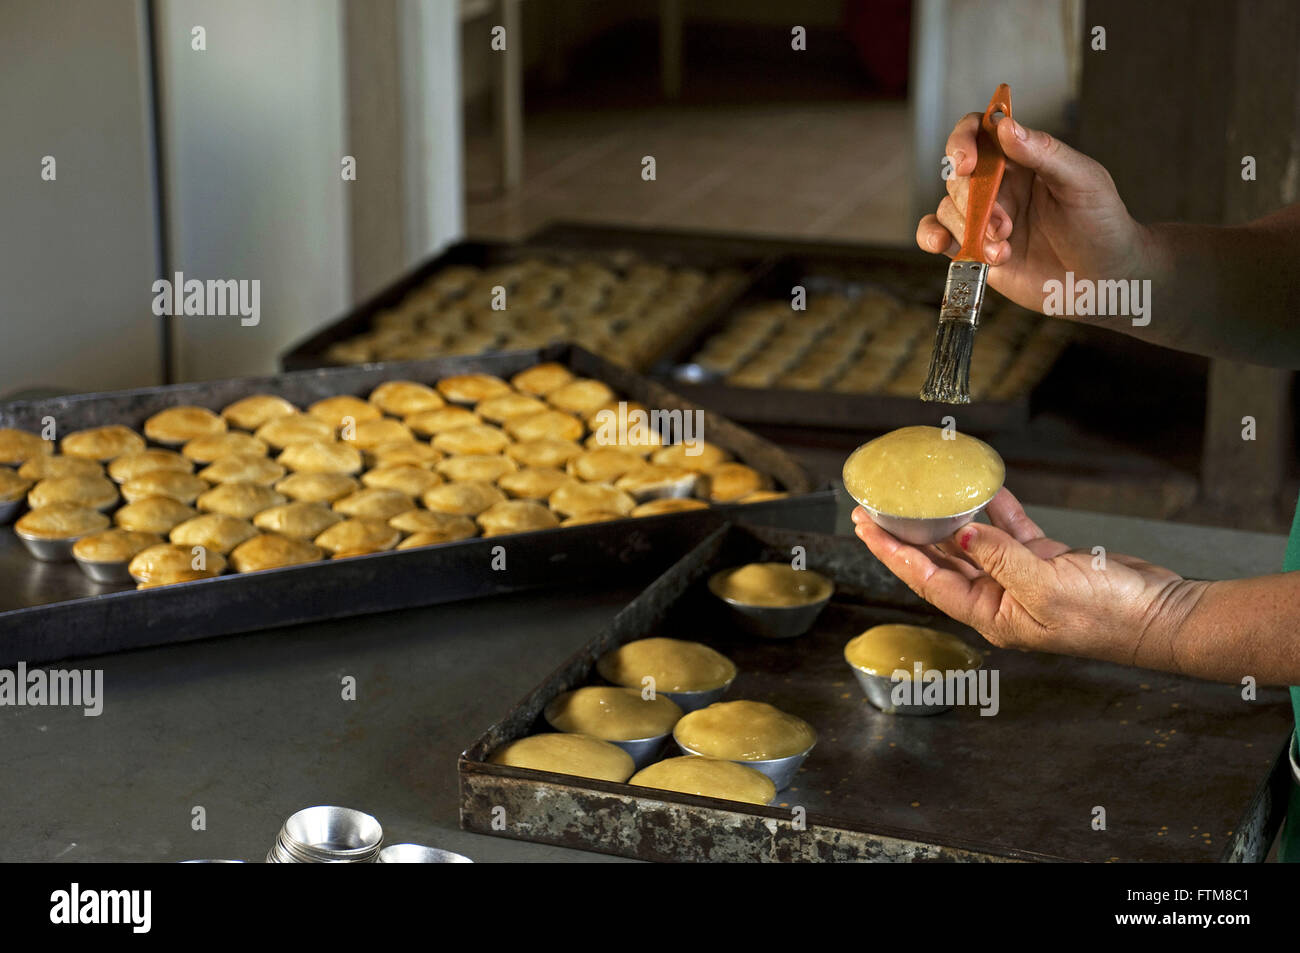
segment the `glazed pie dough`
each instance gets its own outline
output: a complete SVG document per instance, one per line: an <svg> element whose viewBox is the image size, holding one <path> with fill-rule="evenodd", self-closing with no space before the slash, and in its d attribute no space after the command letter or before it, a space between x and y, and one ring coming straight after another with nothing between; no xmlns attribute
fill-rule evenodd
<svg viewBox="0 0 1300 953"><path fill-rule="evenodd" d="M122 506L114 513L114 522L121 528L131 530L166 535L177 525L196 516L197 512L192 508L176 500L165 497L152 497Z"/></svg>
<svg viewBox="0 0 1300 953"><path fill-rule="evenodd" d="M573 441L580 440L586 429L581 420L568 413L556 410L549 410L532 415L509 419L504 425L505 432L518 441L531 441L546 438Z"/></svg>
<svg viewBox="0 0 1300 953"><path fill-rule="evenodd" d="M536 365L518 373L510 381L517 389L526 394L537 396L545 396L573 380L574 376L565 366L554 362L550 362Z"/></svg>
<svg viewBox="0 0 1300 953"><path fill-rule="evenodd" d="M741 463L723 463L706 471L703 482L710 500L721 503L734 502L764 488L765 478L756 470Z"/></svg>
<svg viewBox="0 0 1300 953"><path fill-rule="evenodd" d="M392 489L412 498L419 498L425 491L443 482L441 475L423 467L408 464L376 467L362 474L362 483L368 487Z"/></svg>
<svg viewBox="0 0 1300 953"><path fill-rule="evenodd" d="M429 469L444 458L443 454L428 444L413 440L381 445L369 451L369 456L372 466L376 468L381 467L411 465Z"/></svg>
<svg viewBox="0 0 1300 953"><path fill-rule="evenodd" d="M245 431L254 431L269 421L298 414L298 408L284 398L269 394L255 394L234 402L223 409L220 415L230 424Z"/></svg>
<svg viewBox="0 0 1300 953"><path fill-rule="evenodd" d="M504 451L509 457L525 467L536 468L554 468L563 466L570 460L584 453L582 446L574 441L551 438L539 438L511 444Z"/></svg>
<svg viewBox="0 0 1300 953"><path fill-rule="evenodd" d="M702 643L668 638L654 637L627 643L601 657L597 663L597 670L602 678L616 685L641 689L645 677L654 678L656 692L689 692L713 690L728 684L737 676L736 666L722 654Z"/></svg>
<svg viewBox="0 0 1300 953"><path fill-rule="evenodd" d="M257 531L248 520L218 513L207 513L189 519L175 526L168 535L172 543L190 547L201 546L211 552L223 554L229 553L238 544L256 535Z"/></svg>
<svg viewBox="0 0 1300 953"><path fill-rule="evenodd" d="M143 437L126 427L117 424L78 431L69 434L62 439L60 446L63 453L70 456L83 457L102 462L106 462L124 454L138 452L146 449L146 443Z"/></svg>
<svg viewBox="0 0 1300 953"><path fill-rule="evenodd" d="M145 421L143 430L146 437L156 442L171 445L180 445L197 437L225 432L228 425L222 417L203 407L185 405L166 409L151 416Z"/></svg>
<svg viewBox="0 0 1300 953"><path fill-rule="evenodd" d="M11 468L0 466L0 503L6 503L21 499L33 486L33 480L23 478Z"/></svg>
<svg viewBox="0 0 1300 953"><path fill-rule="evenodd" d="M147 449L136 453L128 454L118 457L111 462L107 469L109 477L119 484L146 473L159 470L193 473L193 464L180 454L169 450Z"/></svg>
<svg viewBox="0 0 1300 953"><path fill-rule="evenodd" d="M834 587L828 578L812 570L798 570L784 562L765 562L748 564L716 572L709 580L709 588L718 597L744 605L767 607L788 607L813 604L829 597Z"/></svg>
<svg viewBox="0 0 1300 953"><path fill-rule="evenodd" d="M28 492L28 504L34 509L56 503L69 503L94 509L101 509L111 506L119 500L117 486L103 476L69 476L43 479Z"/></svg>
<svg viewBox="0 0 1300 953"><path fill-rule="evenodd" d="M632 757L625 751L612 743L580 734L556 732L530 736L509 743L495 750L489 758L490 763L620 783L626 782L633 774L635 767Z"/></svg>
<svg viewBox="0 0 1300 953"><path fill-rule="evenodd" d="M614 513L623 516L629 515L636 505L632 497L611 485L595 483L584 484L575 483L558 488L548 499L549 506L562 516L574 516L592 512Z"/></svg>
<svg viewBox="0 0 1300 953"><path fill-rule="evenodd" d="M417 509L413 509L392 517L388 522L390 526L402 532L429 539L416 545L426 545L432 542L446 542L473 537L478 534L478 527L472 519L466 516Z"/></svg>
<svg viewBox="0 0 1300 953"><path fill-rule="evenodd" d="M362 471L363 463L360 451L346 443L338 441L303 441L288 445L280 454L277 462L293 471L304 473L331 473L354 474Z"/></svg>
<svg viewBox="0 0 1300 953"><path fill-rule="evenodd" d="M592 379L576 379L548 393L545 398L553 407L576 414L584 418L594 413L616 398L614 391L602 382Z"/></svg>
<svg viewBox="0 0 1300 953"><path fill-rule="evenodd" d="M666 759L651 765L632 776L628 783L638 786L760 805L769 805L776 795L775 785L771 779L757 770L734 762L696 756L684 756Z"/></svg>
<svg viewBox="0 0 1300 953"><path fill-rule="evenodd" d="M230 565L237 573L252 572L318 561L324 558L324 550L307 540L270 533L262 533L238 545L230 554Z"/></svg>
<svg viewBox="0 0 1300 953"><path fill-rule="evenodd" d="M415 442L415 436L406 425L392 418L383 418L375 420L360 422L355 425L350 438L344 433L344 440L363 450L370 450L383 445L406 441Z"/></svg>
<svg viewBox="0 0 1300 953"><path fill-rule="evenodd" d="M287 497L262 484L247 482L231 482L220 484L199 496L195 504L200 511L223 514L243 519L250 519L263 510L286 503Z"/></svg>
<svg viewBox="0 0 1300 953"><path fill-rule="evenodd" d="M642 455L633 450L619 447L602 447L597 449L587 450L569 461L566 468L569 474L584 481L612 483L628 472L644 465L645 461Z"/></svg>
<svg viewBox="0 0 1300 953"><path fill-rule="evenodd" d="M360 485L356 479L343 473L292 473L275 483L273 488L291 499L304 502L331 503L357 490Z"/></svg>
<svg viewBox="0 0 1300 953"><path fill-rule="evenodd" d="M501 429L489 424L473 424L440 433L433 438L432 446L436 449L449 454L476 455L500 453L511 441Z"/></svg>
<svg viewBox="0 0 1300 953"><path fill-rule="evenodd" d="M676 726L674 736L678 743L692 752L708 757L731 761L761 761L800 755L816 743L816 732L807 722L765 703L743 700L727 702L718 702L685 715Z"/></svg>
<svg viewBox="0 0 1300 953"><path fill-rule="evenodd" d="M437 382L437 389L443 397L452 402L463 404L475 404L481 401L511 393L512 389L508 383L495 376L478 373L472 373L443 378Z"/></svg>
<svg viewBox="0 0 1300 953"><path fill-rule="evenodd" d="M547 507L537 502L525 500L507 500L493 505L477 516L478 523L484 530L485 537L548 529L558 527L560 521Z"/></svg>
<svg viewBox="0 0 1300 953"><path fill-rule="evenodd" d="M238 432L228 432L198 437L185 443L180 451L186 458L201 463L209 463L224 457L237 454L265 456L269 451L267 442L252 435Z"/></svg>
<svg viewBox="0 0 1300 953"><path fill-rule="evenodd" d="M506 500L505 494L496 487L484 482L457 482L435 487L424 494L422 498L425 507L431 511L466 516L476 516L495 504Z"/></svg>
<svg viewBox="0 0 1300 953"><path fill-rule="evenodd" d="M42 456L54 454L54 447L52 441L47 441L35 434L12 428L0 428L0 463L17 465Z"/></svg>
<svg viewBox="0 0 1300 953"><path fill-rule="evenodd" d="M169 470L158 470L145 473L125 482L121 487L122 496L127 502L132 503L152 497L167 497L185 504L192 504L200 494L209 489L209 484L199 477L189 473Z"/></svg>
<svg viewBox="0 0 1300 953"><path fill-rule="evenodd" d="M885 624L872 627L848 642L844 651L845 659L851 666L868 674L889 677L900 669L908 679L912 679L914 663L920 662L924 671L964 671L979 667L982 660L980 654L956 636L931 628L901 624Z"/></svg>
<svg viewBox="0 0 1300 953"><path fill-rule="evenodd" d="M685 468L700 471L706 471L731 460L730 453L715 445L704 441L698 441L691 444L675 444L656 451L651 458L653 463Z"/></svg>
<svg viewBox="0 0 1300 953"><path fill-rule="evenodd" d="M201 478L215 484L239 482L244 483L253 483L270 486L286 475L286 469L278 463L264 456L256 454L237 453L218 458L198 473Z"/></svg>
<svg viewBox="0 0 1300 953"><path fill-rule="evenodd" d="M326 529L344 518L323 503L307 502L292 502L270 507L259 512L252 518L255 527L270 533L311 540L320 535Z"/></svg>
<svg viewBox="0 0 1300 953"><path fill-rule="evenodd" d="M357 555L390 550L394 548L401 539L401 533L382 520L370 518L349 518L328 528L315 538L315 545L336 556Z"/></svg>
<svg viewBox="0 0 1300 953"><path fill-rule="evenodd" d="M93 508L65 502L60 502L32 509L15 523L15 531L30 537L53 540L71 539L102 531L109 527L109 520L104 514Z"/></svg>
<svg viewBox="0 0 1300 953"><path fill-rule="evenodd" d="M545 709L545 720L559 731L583 734L609 741L631 741L667 735L682 716L681 708L661 693L650 700L644 699L639 689L608 686L588 686L559 695Z"/></svg>
<svg viewBox="0 0 1300 953"><path fill-rule="evenodd" d="M256 429L255 436L273 449L282 449L292 443L307 441L328 441L334 439L334 428L324 421L315 417L302 414L275 418Z"/></svg>
<svg viewBox="0 0 1300 953"><path fill-rule="evenodd" d="M412 498L394 489L375 487L368 487L340 499L333 504L333 510L346 516L372 518L386 521L396 515L414 508L416 504Z"/></svg>
<svg viewBox="0 0 1300 953"><path fill-rule="evenodd" d="M991 499L1002 485L1006 471L1001 458L988 444L964 434L954 433L946 440L944 430L936 427L915 426L898 429L873 440L855 450L843 467L844 486L855 500L879 512L906 518L938 518L967 512Z"/></svg>
<svg viewBox="0 0 1300 953"><path fill-rule="evenodd" d="M686 498L670 498L654 499L639 505L629 514L634 517L641 517L656 516L695 510L708 509L708 504L701 500Z"/></svg>
<svg viewBox="0 0 1300 953"><path fill-rule="evenodd" d="M18 470L19 476L33 481L51 477L74 476L102 476L105 470L96 460L83 457L55 455L34 457L26 461Z"/></svg>
<svg viewBox="0 0 1300 953"><path fill-rule="evenodd" d="M560 470L551 468L526 468L513 472L505 473L497 479L497 485L507 492L512 498L531 500L546 500L557 488L570 484L573 479Z"/></svg>
<svg viewBox="0 0 1300 953"><path fill-rule="evenodd" d="M429 437L461 427L479 424L483 421L475 412L459 406L423 412L407 418L406 422L415 433L425 437Z"/></svg>
<svg viewBox="0 0 1300 953"><path fill-rule="evenodd" d="M399 417L406 417L427 411L439 409L445 405L443 398L432 388L415 382L398 380L381 383L371 392L369 400L384 413Z"/></svg>
<svg viewBox="0 0 1300 953"><path fill-rule="evenodd" d="M191 546L164 543L147 548L134 556L128 566L128 572L142 587L148 585L165 585L197 579L216 577L226 568L226 561L221 554L209 550L197 555ZM194 567L201 555L203 569Z"/></svg>
<svg viewBox="0 0 1300 953"><path fill-rule="evenodd" d="M76 559L94 563L125 563L148 547L164 543L159 534L118 529L110 529L81 538L73 546L73 554Z"/></svg>
<svg viewBox="0 0 1300 953"><path fill-rule="evenodd" d="M504 456L492 454L475 454L471 455L449 457L437 465L437 472L453 483L478 482L490 483L517 469L516 463Z"/></svg>
<svg viewBox="0 0 1300 953"><path fill-rule="evenodd" d="M307 408L308 415L322 421L335 430L342 428L347 423L357 424L380 419L382 414L378 407L360 398L349 395L339 395L318 400Z"/></svg>

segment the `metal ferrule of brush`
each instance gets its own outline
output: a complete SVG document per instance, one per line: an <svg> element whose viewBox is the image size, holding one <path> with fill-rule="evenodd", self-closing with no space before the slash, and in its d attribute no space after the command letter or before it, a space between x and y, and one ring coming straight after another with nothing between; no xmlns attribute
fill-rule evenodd
<svg viewBox="0 0 1300 953"><path fill-rule="evenodd" d="M975 330L978 326L988 269L988 264L972 261L955 261L950 264L929 371L920 394L921 400L960 404L969 403L969 370Z"/></svg>
<svg viewBox="0 0 1300 953"><path fill-rule="evenodd" d="M963 321L977 328L983 299L989 265L983 262L963 261L952 261L949 267L940 313L940 321Z"/></svg>

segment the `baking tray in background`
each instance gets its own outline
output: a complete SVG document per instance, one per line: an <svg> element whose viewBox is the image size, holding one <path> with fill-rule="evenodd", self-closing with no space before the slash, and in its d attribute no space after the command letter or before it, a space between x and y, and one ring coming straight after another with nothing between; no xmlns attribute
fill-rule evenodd
<svg viewBox="0 0 1300 953"><path fill-rule="evenodd" d="M566 579L593 578L633 571L638 565L665 566L699 540L718 515L740 508L732 505L659 517L623 520L319 562L249 574L234 574L146 590L92 583L74 563L43 563L32 558L9 527L0 527L0 666L22 660L32 663L495 594ZM455 373L484 372L507 377L540 361L558 360L579 374L599 378L628 398L664 410L692 408L661 385L571 345L556 345L544 349L286 373L275 377L222 380L0 404L0 426L40 431L42 417L54 416L60 433L117 422L139 429L147 416L175 404L196 404L216 411L243 396L263 392L278 394L300 406L334 394L366 395L383 380L408 379L429 383ZM832 489L815 486L809 473L784 451L708 411L703 418L703 436L775 479L791 496L743 506L750 518L822 530L834 525L835 503ZM506 546L508 571L491 569L492 549Z"/></svg>
<svg viewBox="0 0 1300 953"><path fill-rule="evenodd" d="M953 415L963 431L986 434L1023 428L1030 416L1032 393L1010 400L983 399L958 407L922 403L916 396L839 392L829 389L754 388L735 386L702 374L690 359L712 335L723 329L730 318L748 309L771 301L789 302L793 286L803 286L809 295L838 291L854 298L867 288L877 288L893 294L907 304L924 306L932 311L930 322L920 332L915 347L931 349L946 275L946 260L916 250L873 246L827 250L812 243L800 249L790 244L785 254L758 275L749 289L681 348L670 352L652 368L652 374L695 402L744 423L763 426L816 428L863 433L919 424L936 425L942 416ZM990 290L987 305L1023 311ZM981 346L977 333L975 347Z"/></svg>
<svg viewBox="0 0 1300 953"><path fill-rule="evenodd" d="M484 833L659 861L928 861L932 860L1259 861L1265 857L1285 809L1288 775L1285 747L1292 726L1285 690L1265 689L1256 701L1244 702L1237 687L1054 655L999 650L918 600L854 539L731 524L721 527L652 584L600 633L460 756L461 827ZM791 788L779 793L775 806L762 807L492 764L487 759L498 745L546 729L540 712L560 692L594 681L594 661L619 644L655 635L704 641L734 659L740 674L726 697L767 701L812 723L820 737ZM1000 713L988 718L969 706L926 718L882 714L867 702L841 655L849 638L884 621L927 624L959 634L986 652L985 667L1000 671ZM718 569L759 560L788 560L794 546L805 547L809 567L834 578L837 593L810 633L792 641L759 641L739 633L707 590L707 578ZM1106 830L1093 830L1094 808L1105 808ZM806 810L806 830L792 827L795 806ZM492 827L504 808L504 830Z"/></svg>
<svg viewBox="0 0 1300 953"><path fill-rule="evenodd" d="M445 268L456 265L469 265L481 268L532 258L555 262L595 261L609 264L628 252L658 263L678 267L694 267L711 273L726 269L737 271L737 282L698 305L688 327L664 339L643 366L648 367L665 354L674 353L739 296L767 265L772 251L765 245L740 238L678 232L569 224L549 227L519 242L469 241L457 243L417 266L366 301L297 344L279 358L282 368L289 370L341 365L327 354L331 346L369 330L375 314L398 305L408 295Z"/></svg>

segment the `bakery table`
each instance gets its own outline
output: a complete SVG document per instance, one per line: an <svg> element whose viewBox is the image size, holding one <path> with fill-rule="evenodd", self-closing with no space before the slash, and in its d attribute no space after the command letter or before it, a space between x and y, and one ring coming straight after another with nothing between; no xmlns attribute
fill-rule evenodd
<svg viewBox="0 0 1300 953"><path fill-rule="evenodd" d="M468 833L458 828L458 753L609 621L648 579L596 591L578 586L326 622L59 663L54 667L103 669L103 713L92 718L73 708L0 707L0 861L172 861L194 858L263 860L284 818L310 804L340 804L371 812L384 824L386 842L417 842L462 853L478 861L617 861L614 857ZM1140 555L1190 576L1218 578L1273 572L1281 566L1285 537L1030 506L1029 511L1047 533L1076 546ZM849 532L848 505L840 505L839 531ZM348 677L355 679L355 700L344 700ZM205 830L191 827L200 806Z"/></svg>

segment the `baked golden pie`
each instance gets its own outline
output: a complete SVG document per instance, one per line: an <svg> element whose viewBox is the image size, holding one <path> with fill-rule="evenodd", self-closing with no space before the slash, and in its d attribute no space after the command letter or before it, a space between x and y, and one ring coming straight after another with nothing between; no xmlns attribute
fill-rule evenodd
<svg viewBox="0 0 1300 953"><path fill-rule="evenodd" d="M361 486L356 479L343 473L292 473L273 484L276 490L292 500L307 502L331 503L357 490Z"/></svg>
<svg viewBox="0 0 1300 953"><path fill-rule="evenodd" d="M196 510L179 501L166 497L159 496L146 498L123 506L114 512L114 522L123 529L166 535L177 525L198 515Z"/></svg>
<svg viewBox="0 0 1300 953"><path fill-rule="evenodd" d="M373 518L387 521L398 514L416 507L415 501L409 496L394 489L378 487L367 487L334 502L333 509L344 516Z"/></svg>
<svg viewBox="0 0 1300 953"><path fill-rule="evenodd" d="M628 516L637 504L631 496L611 485L599 483L571 483L554 491L548 499L548 505L563 517L578 515L589 512L608 512Z"/></svg>
<svg viewBox="0 0 1300 953"><path fill-rule="evenodd" d="M316 545L337 557L385 551L393 549L401 539L401 533L380 519L358 517L346 519L327 528L313 540Z"/></svg>
<svg viewBox="0 0 1300 953"><path fill-rule="evenodd" d="M151 416L144 423L144 434L150 440L167 445L180 445L197 437L225 432L228 425L222 417L203 407L184 405L165 409Z"/></svg>
<svg viewBox="0 0 1300 953"><path fill-rule="evenodd" d="M122 483L121 490L123 498L130 503L156 496L169 497L185 504L192 504L200 494L208 490L210 485L203 479L192 474L171 470L157 470L147 472Z"/></svg>
<svg viewBox="0 0 1300 953"><path fill-rule="evenodd" d="M119 484L148 472L162 470L193 473L193 464L180 454L170 450L154 449L147 449L136 453L126 454L115 459L109 464L107 470L109 477Z"/></svg>
<svg viewBox="0 0 1300 953"><path fill-rule="evenodd" d="M303 441L287 445L278 458L278 462L292 471L303 473L333 473L354 474L362 471L363 463L361 452L350 444L340 441Z"/></svg>
<svg viewBox="0 0 1300 953"><path fill-rule="evenodd" d="M298 501L273 506L258 512L253 518L254 525L263 531L312 540L327 528L342 520L342 516L323 503Z"/></svg>
<svg viewBox="0 0 1300 953"><path fill-rule="evenodd" d="M298 414L298 408L287 400L276 395L266 394L254 394L236 401L223 409L220 414L229 424L246 431L254 431L269 421Z"/></svg>
<svg viewBox="0 0 1300 953"><path fill-rule="evenodd" d="M493 505L477 516L477 521L482 528L486 537L554 528L559 526L559 519L545 505L529 500L507 500Z"/></svg>
<svg viewBox="0 0 1300 953"><path fill-rule="evenodd" d="M343 436L344 440L363 450L369 450L382 445L405 441L415 442L415 436L408 427L400 421L390 418L381 419L357 423L351 430L351 437L345 429Z"/></svg>
<svg viewBox="0 0 1300 953"><path fill-rule="evenodd" d="M647 501L638 505L629 514L634 517L642 517L655 516L704 509L708 509L708 504L701 500L689 498L681 498L667 497Z"/></svg>
<svg viewBox="0 0 1300 953"><path fill-rule="evenodd" d="M601 677L616 685L633 688L642 688L646 677L654 678L654 690L664 692L692 692L713 690L729 684L737 675L736 666L725 656L708 646L698 642L659 637L652 637L627 643L601 657L596 666Z"/></svg>
<svg viewBox="0 0 1300 953"><path fill-rule="evenodd" d="M205 513L184 521L173 528L168 537L172 543L189 547L200 546L214 553L227 554L240 543L256 535L258 531L248 520L219 513Z"/></svg>
<svg viewBox="0 0 1300 953"><path fill-rule="evenodd" d="M757 491L765 488L765 479L759 471L741 463L723 463L706 471L703 475L701 483L705 488L709 500L720 503L735 502Z"/></svg>
<svg viewBox="0 0 1300 953"><path fill-rule="evenodd" d="M32 538L54 540L73 539L105 530L110 525L107 517L97 509L66 502L57 502L31 510L15 522L15 532Z"/></svg>
<svg viewBox="0 0 1300 953"><path fill-rule="evenodd" d="M743 497L738 501L743 504L766 502L785 498L789 495L787 492L770 490L760 490Z"/></svg>
<svg viewBox="0 0 1300 953"><path fill-rule="evenodd" d="M889 678L900 670L908 680L913 677L914 665L920 663L923 671L964 671L979 668L982 662L982 655L956 636L932 628L902 624L885 624L872 627L848 642L844 651L845 660L853 667L868 674Z"/></svg>
<svg viewBox="0 0 1300 953"><path fill-rule="evenodd" d="M593 379L576 379L546 394L546 400L555 408L573 413L585 418L599 410L616 397L614 391L604 383Z"/></svg>
<svg viewBox="0 0 1300 953"><path fill-rule="evenodd" d="M684 497L693 491L699 475L691 470L670 465L650 463L641 465L628 471L613 482L616 487L629 493L638 500L643 501L659 497Z"/></svg>
<svg viewBox="0 0 1300 953"><path fill-rule="evenodd" d="M573 478L558 469L550 468L525 468L520 470L503 474L496 481L498 486L507 492L512 498L530 500L545 500L557 489L572 482Z"/></svg>
<svg viewBox="0 0 1300 953"><path fill-rule="evenodd" d="M436 471L451 482L492 482L517 469L516 464L507 457L495 454L472 454L474 455L452 456L437 464Z"/></svg>
<svg viewBox="0 0 1300 953"><path fill-rule="evenodd" d="M72 551L75 558L82 561L96 563L126 563L138 553L151 546L162 544L164 540L158 534L114 528L83 537L74 544Z"/></svg>
<svg viewBox="0 0 1300 953"><path fill-rule="evenodd" d="M22 477L15 471L8 467L0 466L0 503L9 503L20 499L33 487L33 481Z"/></svg>
<svg viewBox="0 0 1300 953"><path fill-rule="evenodd" d="M226 567L226 560L220 553L205 549L201 546L193 546L163 543L146 548L133 557L128 566L128 573L141 585L164 585L218 576Z"/></svg>
<svg viewBox="0 0 1300 953"><path fill-rule="evenodd" d="M328 423L316 417L303 414L297 414L271 420L259 427L254 434L257 438L274 449L282 449L292 443L307 441L326 441L333 440L335 436L334 428Z"/></svg>
<svg viewBox="0 0 1300 953"><path fill-rule="evenodd" d="M511 393L481 401L475 408L477 413L483 418L494 423L501 423L514 417L526 416L544 411L548 408L543 401L525 394Z"/></svg>
<svg viewBox="0 0 1300 953"><path fill-rule="evenodd" d="M926 426L911 426L892 431L861 446L848 458L843 469L844 485L853 499L880 513L907 518L937 518L965 513L987 502L999 491L1005 475L1004 464L997 452L984 442L964 434Z"/></svg>
<svg viewBox="0 0 1300 953"><path fill-rule="evenodd" d="M511 444L505 448L506 455L525 467L536 468L556 468L564 466L568 461L584 453L581 445L574 441L551 438L540 438Z"/></svg>
<svg viewBox="0 0 1300 953"><path fill-rule="evenodd" d="M418 498L427 490L442 483L443 479L438 473L420 466L412 465L392 465L376 467L364 473L361 478L363 484L368 487L392 489L412 498Z"/></svg>
<svg viewBox="0 0 1300 953"><path fill-rule="evenodd" d="M621 748L609 742L579 734L555 732L526 737L503 745L491 754L489 761L496 764L620 783L626 782L636 768L631 756Z"/></svg>
<svg viewBox="0 0 1300 953"><path fill-rule="evenodd" d="M665 696L659 693L651 699L643 698L640 690L613 686L588 686L562 694L547 705L544 714L546 721L559 731L583 734L609 741L628 741L645 739L667 735L682 716L682 709Z"/></svg>
<svg viewBox="0 0 1300 953"><path fill-rule="evenodd" d="M381 445L368 451L368 457L372 466L376 468L390 466L414 465L429 469L444 458L444 454L426 443L413 440Z"/></svg>
<svg viewBox="0 0 1300 953"><path fill-rule="evenodd" d="M566 412L555 410L550 410L527 416L512 418L504 423L505 432L518 441L531 441L547 438L570 441L577 441L584 435L585 427L581 420Z"/></svg>
<svg viewBox="0 0 1300 953"><path fill-rule="evenodd" d="M715 703L687 714L675 725L674 736L679 744L693 753L729 761L762 761L794 756L807 752L816 743L816 732L807 722L765 703L745 700Z"/></svg>
<svg viewBox="0 0 1300 953"><path fill-rule="evenodd" d="M60 443L61 452L69 456L84 457L102 462L106 462L124 454L138 452L146 448L145 438L128 428L117 424L76 431L65 436Z"/></svg>
<svg viewBox="0 0 1300 953"><path fill-rule="evenodd" d="M226 482L218 485L197 497L196 508L202 512L218 513L245 519L251 519L263 510L286 503L288 498L265 485L251 482Z"/></svg>
<svg viewBox="0 0 1300 953"><path fill-rule="evenodd" d="M794 568L786 562L756 562L719 571L710 577L709 588L717 597L743 605L766 607L788 607L812 604L828 598L833 590L833 584L828 578L812 570Z"/></svg>
<svg viewBox="0 0 1300 953"><path fill-rule="evenodd" d="M227 432L198 437L185 443L180 451L186 458L201 463L210 463L223 457L237 454L265 456L270 450L267 442L250 434L238 432Z"/></svg>
<svg viewBox="0 0 1300 953"><path fill-rule="evenodd" d="M694 756L669 758L651 765L633 775L629 781L631 785L760 805L770 804L776 796L776 787L772 780L756 769L730 761Z"/></svg>
<svg viewBox="0 0 1300 953"><path fill-rule="evenodd" d="M28 504L34 509L56 503L69 503L94 509L104 509L118 502L118 489L111 481L102 476L71 476L50 478L38 481L28 493Z"/></svg>
<svg viewBox="0 0 1300 953"><path fill-rule="evenodd" d="M255 483L270 486L286 475L287 471L283 466L265 456L257 454L238 453L219 457L198 473L201 478L215 484L234 482Z"/></svg>
<svg viewBox="0 0 1300 953"><path fill-rule="evenodd" d="M50 477L75 476L103 476L104 468L95 460L83 457L55 455L35 457L27 460L18 470L19 476L33 481Z"/></svg>
<svg viewBox="0 0 1300 953"><path fill-rule="evenodd" d="M479 373L471 373L446 377L437 382L437 389L446 400L460 404L475 404L481 401L511 393L512 389L508 383L495 376Z"/></svg>
<svg viewBox="0 0 1300 953"><path fill-rule="evenodd" d="M53 454L54 446L52 441L46 441L36 434L12 428L0 428L0 463L18 465L34 458Z"/></svg>
<svg viewBox="0 0 1300 953"><path fill-rule="evenodd" d="M506 500L505 494L495 486L485 482L457 482L435 487L425 493L421 498L425 507L431 511L468 516L476 516L494 504Z"/></svg>
<svg viewBox="0 0 1300 953"><path fill-rule="evenodd" d="M482 419L474 412L464 407L450 406L435 410L422 412L406 418L406 423L417 434L424 437L431 437L458 428L482 423Z"/></svg>
<svg viewBox="0 0 1300 953"><path fill-rule="evenodd" d="M583 445L588 451L607 448L612 449L616 448L635 452L644 458L662 444L662 439L656 432L648 430L640 431L635 434L619 435L616 431L611 434L599 427L587 437Z"/></svg>
<svg viewBox="0 0 1300 953"><path fill-rule="evenodd" d="M612 483L626 473L644 465L645 461L642 455L632 449L617 447L602 447L584 451L569 461L566 468L569 474L584 481Z"/></svg>
<svg viewBox="0 0 1300 953"><path fill-rule="evenodd" d="M511 383L520 391L528 395L544 396L573 380L574 375L565 366L555 362L542 363L516 373L511 379Z"/></svg>
<svg viewBox="0 0 1300 953"><path fill-rule="evenodd" d="M680 467L700 471L708 470L731 460L730 454L722 448L705 441L695 441L689 444L684 443L671 445L655 451L651 457L652 463Z"/></svg>
<svg viewBox="0 0 1300 953"><path fill-rule="evenodd" d="M621 514L609 512L594 511L579 514L562 520L559 526L568 527L617 520L624 518Z"/></svg>
<svg viewBox="0 0 1300 953"><path fill-rule="evenodd" d="M501 452L511 441L501 429L489 424L473 424L440 433L433 438L431 446L445 453L467 455L495 454Z"/></svg>
<svg viewBox="0 0 1300 953"><path fill-rule="evenodd" d="M439 409L445 405L443 398L432 388L416 382L398 380L381 383L370 394L369 401L386 414L404 418L426 411Z"/></svg>
<svg viewBox="0 0 1300 953"><path fill-rule="evenodd" d="M350 423L354 425L367 421L379 420L383 415L378 407L358 397L350 395L337 395L317 401L307 407L307 414L328 424L332 429L337 430Z"/></svg>
<svg viewBox="0 0 1300 953"><path fill-rule="evenodd" d="M325 555L323 550L308 540L271 533L262 533L240 544L231 552L229 560L231 566L237 573L252 572L312 562L323 559Z"/></svg>
<svg viewBox="0 0 1300 953"><path fill-rule="evenodd" d="M470 517L421 509L412 509L390 518L389 525L402 532L424 537L438 537L431 541L444 542L468 538L478 535L479 527Z"/></svg>

